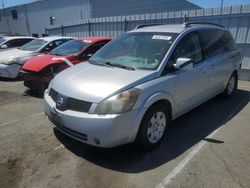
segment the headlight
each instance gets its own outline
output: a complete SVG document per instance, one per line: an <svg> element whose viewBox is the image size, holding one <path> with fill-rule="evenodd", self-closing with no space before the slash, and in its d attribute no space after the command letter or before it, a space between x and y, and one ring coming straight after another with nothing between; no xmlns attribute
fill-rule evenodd
<svg viewBox="0 0 250 188"><path fill-rule="evenodd" d="M101 115L108 114L118 114L130 111L134 106L140 93L140 90L136 88L134 88L129 90L128 90L111 97L97 105L95 112L97 114L103 114Z"/></svg>

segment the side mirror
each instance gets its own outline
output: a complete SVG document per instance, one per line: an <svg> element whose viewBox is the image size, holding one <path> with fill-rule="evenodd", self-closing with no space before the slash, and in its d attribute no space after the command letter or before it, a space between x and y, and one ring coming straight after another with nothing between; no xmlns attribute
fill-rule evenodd
<svg viewBox="0 0 250 188"><path fill-rule="evenodd" d="M1 49L7 49L9 47L7 45L3 45L2 44Z"/></svg>
<svg viewBox="0 0 250 188"><path fill-rule="evenodd" d="M175 64L173 65L175 69L190 70L194 69L193 68L194 61L192 59L188 58L178 58Z"/></svg>
<svg viewBox="0 0 250 188"><path fill-rule="evenodd" d="M93 54L89 54L91 53L87 54L83 54L80 59L83 61L84 61L92 57Z"/></svg>
<svg viewBox="0 0 250 188"><path fill-rule="evenodd" d="M85 57L88 58L89 58L93 56L93 54L89 53L88 55L87 53Z"/></svg>
<svg viewBox="0 0 250 188"><path fill-rule="evenodd" d="M43 53L47 54L47 53L51 51L51 49L47 47L46 46L43 50Z"/></svg>

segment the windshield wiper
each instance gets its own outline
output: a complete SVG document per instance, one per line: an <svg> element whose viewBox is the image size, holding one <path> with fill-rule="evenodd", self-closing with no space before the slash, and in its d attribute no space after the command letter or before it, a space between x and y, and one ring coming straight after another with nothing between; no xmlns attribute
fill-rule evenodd
<svg viewBox="0 0 250 188"><path fill-rule="evenodd" d="M55 53L49 53L50 55L63 56L63 55Z"/></svg>
<svg viewBox="0 0 250 188"><path fill-rule="evenodd" d="M93 60L89 59L88 62L91 64L103 66L110 67L112 66L105 63L105 62Z"/></svg>
<svg viewBox="0 0 250 188"><path fill-rule="evenodd" d="M130 67L125 65L117 64L109 62L106 62L105 64L110 66L122 68L128 70L136 70L132 67Z"/></svg>
<svg viewBox="0 0 250 188"><path fill-rule="evenodd" d="M132 67L126 66L127 65L116 64L109 62L107 62L99 60L98 61L96 60L89 59L88 62L92 64L103 66L113 67L117 67L122 68L128 70L136 70Z"/></svg>

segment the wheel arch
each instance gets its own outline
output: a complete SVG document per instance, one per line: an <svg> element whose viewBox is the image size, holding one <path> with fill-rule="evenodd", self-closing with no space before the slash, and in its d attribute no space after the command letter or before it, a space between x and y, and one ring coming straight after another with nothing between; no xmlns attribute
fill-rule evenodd
<svg viewBox="0 0 250 188"><path fill-rule="evenodd" d="M147 110L143 113L145 114L148 110L148 109L154 105L158 104L162 104L167 105L165 106L169 108L171 114L170 114L172 119L173 119L174 111L174 105L175 103L174 98L171 94L163 92L159 92L161 93L157 93L153 95L147 99L144 105L144 109L145 109Z"/></svg>
<svg viewBox="0 0 250 188"><path fill-rule="evenodd" d="M145 140L143 135L145 134L145 126L143 123L145 119L143 118L147 118L146 119L151 116L147 116L150 111L157 105L158 105L158 107L165 108L166 112L168 113L169 121L169 125L171 124L173 117L173 99L165 93L157 93L149 98L146 102L143 109L144 109L142 115L138 124L139 125L136 132L134 139L139 145L145 145ZM162 106L159 106L160 104ZM152 146L148 147L151 148L151 147ZM155 109L157 109L156 107Z"/></svg>
<svg viewBox="0 0 250 188"><path fill-rule="evenodd" d="M175 102L174 99L171 94L170 94L163 92L160 92L156 93L147 98L143 104L140 108L140 111L138 117L137 115L136 127L135 125L132 131L134 134L130 136L131 141L134 141L137 135L142 121L145 115L150 108L154 105L159 104L163 104L170 108L170 115L171 121L174 117L174 106Z"/></svg>

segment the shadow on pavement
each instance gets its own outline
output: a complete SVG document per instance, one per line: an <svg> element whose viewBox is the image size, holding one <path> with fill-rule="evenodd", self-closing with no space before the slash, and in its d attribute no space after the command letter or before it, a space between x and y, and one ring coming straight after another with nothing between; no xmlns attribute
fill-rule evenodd
<svg viewBox="0 0 250 188"><path fill-rule="evenodd" d="M41 93L36 90L27 89L23 94L23 96L30 96L35 98L39 98L42 99L43 97L43 93Z"/></svg>
<svg viewBox="0 0 250 188"><path fill-rule="evenodd" d="M242 90L239 90L234 97L228 99L224 99L218 96L191 111L177 119L173 122L173 126L170 128L166 137L158 147L150 151L143 151L137 148L135 144L129 144L110 149L103 149L90 146L74 140L64 135L58 131L54 130L56 137L72 152L78 156L83 158L95 164L108 169L129 173L138 173L156 168L174 159L182 154L200 141L204 140L211 143L222 144L225 142L208 138L206 138L208 135L231 119L241 111L248 103L250 99L250 92Z"/></svg>
<svg viewBox="0 0 250 188"><path fill-rule="evenodd" d="M0 77L0 81L6 82L10 82L23 81L21 79L17 78L4 78Z"/></svg>

